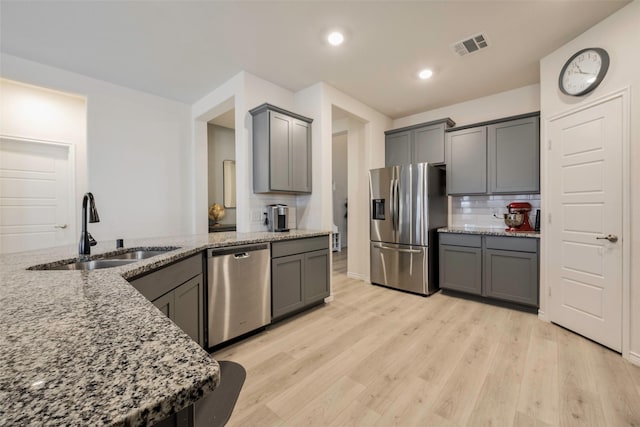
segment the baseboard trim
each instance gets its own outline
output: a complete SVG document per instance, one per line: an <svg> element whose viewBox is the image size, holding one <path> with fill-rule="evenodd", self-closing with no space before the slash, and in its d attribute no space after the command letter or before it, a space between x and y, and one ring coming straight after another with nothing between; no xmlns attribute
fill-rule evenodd
<svg viewBox="0 0 640 427"><path fill-rule="evenodd" d="M330 302L334 300L334 296L333 294L329 296L324 299L325 304L326 303Z"/></svg>
<svg viewBox="0 0 640 427"><path fill-rule="evenodd" d="M544 322L549 322L549 320L547 318L546 314L544 310L538 310L538 316L539 320L546 321Z"/></svg>
<svg viewBox="0 0 640 427"><path fill-rule="evenodd" d="M640 366L640 354L629 351L629 356L628 360L633 364L637 366Z"/></svg>
<svg viewBox="0 0 640 427"><path fill-rule="evenodd" d="M351 272L347 272L347 277L355 279L360 280L367 282L370 282L370 280L369 276L362 274L355 273Z"/></svg>

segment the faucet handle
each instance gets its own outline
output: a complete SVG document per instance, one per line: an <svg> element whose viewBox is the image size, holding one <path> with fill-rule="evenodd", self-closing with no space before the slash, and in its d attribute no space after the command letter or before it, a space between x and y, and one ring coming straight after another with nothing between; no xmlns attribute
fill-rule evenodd
<svg viewBox="0 0 640 427"><path fill-rule="evenodd" d="M97 242L92 236L89 232L87 232L88 238L91 247L97 245Z"/></svg>

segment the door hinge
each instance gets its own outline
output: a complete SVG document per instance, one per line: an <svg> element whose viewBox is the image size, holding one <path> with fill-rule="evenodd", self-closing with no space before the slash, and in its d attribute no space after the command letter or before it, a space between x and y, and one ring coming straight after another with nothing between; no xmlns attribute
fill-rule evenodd
<svg viewBox="0 0 640 427"><path fill-rule="evenodd" d="M548 289L548 295L550 298L552 293L551 289L551 286L549 286Z"/></svg>
<svg viewBox="0 0 640 427"><path fill-rule="evenodd" d="M551 224L552 222L552 217L551 213L548 213L548 223Z"/></svg>
<svg viewBox="0 0 640 427"><path fill-rule="evenodd" d="M548 141L548 150L551 150L552 148L552 141L550 138Z"/></svg>

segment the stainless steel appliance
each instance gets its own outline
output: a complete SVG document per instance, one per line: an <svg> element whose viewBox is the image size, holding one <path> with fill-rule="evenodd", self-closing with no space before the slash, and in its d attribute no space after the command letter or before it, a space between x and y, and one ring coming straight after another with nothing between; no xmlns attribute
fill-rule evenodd
<svg viewBox="0 0 640 427"><path fill-rule="evenodd" d="M208 345L211 347L262 327L270 323L271 315L270 260L270 251L267 243L247 246L239 246L208 250Z"/></svg>
<svg viewBox="0 0 640 427"><path fill-rule="evenodd" d="M267 225L269 231L280 232L284 232L289 231L289 210L288 206L281 204L275 204L267 206Z"/></svg>
<svg viewBox="0 0 640 427"><path fill-rule="evenodd" d="M370 170L370 238L371 242L370 261L370 274L372 283L378 284L428 296L438 290L437 265L437 228L447 226L447 205L444 170L424 163Z"/></svg>

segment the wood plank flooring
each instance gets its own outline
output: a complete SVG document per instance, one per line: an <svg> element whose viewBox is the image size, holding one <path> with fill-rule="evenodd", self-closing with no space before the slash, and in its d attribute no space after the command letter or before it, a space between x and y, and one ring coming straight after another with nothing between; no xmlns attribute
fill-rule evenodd
<svg viewBox="0 0 640 427"><path fill-rule="evenodd" d="M640 369L624 360L620 355L559 327L538 320L535 315L437 294L425 298L372 285L346 277L346 253L334 253L333 268L334 301L270 327L264 332L215 353L215 359L236 361L247 369L247 378L228 426L513 426L640 426Z"/></svg>

